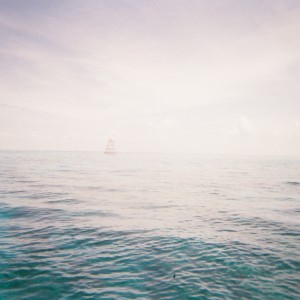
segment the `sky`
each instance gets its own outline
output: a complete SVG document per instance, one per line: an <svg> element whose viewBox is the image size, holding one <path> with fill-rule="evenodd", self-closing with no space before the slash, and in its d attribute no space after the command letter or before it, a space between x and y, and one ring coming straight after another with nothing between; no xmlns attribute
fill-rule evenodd
<svg viewBox="0 0 300 300"><path fill-rule="evenodd" d="M82 150L103 152L109 137L114 138L117 150L121 152L144 152L267 155L300 155L300 0L84 0L0 0L0 150Z"/></svg>

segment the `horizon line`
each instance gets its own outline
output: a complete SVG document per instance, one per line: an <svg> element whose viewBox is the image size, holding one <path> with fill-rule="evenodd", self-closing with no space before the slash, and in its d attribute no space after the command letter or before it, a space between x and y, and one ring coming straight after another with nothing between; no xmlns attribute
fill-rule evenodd
<svg viewBox="0 0 300 300"><path fill-rule="evenodd" d="M242 156L263 157L289 157L300 158L300 155L288 154L262 154L238 153L240 154L234 153L214 153L192 152L169 152L137 151L118 151L117 154L174 154L195 155L203 155L208 156L206 155L217 156ZM58 149L60 150L47 149L49 150L43 149L0 149L0 152L92 152L96 153L105 154L104 151L92 150L66 150Z"/></svg>

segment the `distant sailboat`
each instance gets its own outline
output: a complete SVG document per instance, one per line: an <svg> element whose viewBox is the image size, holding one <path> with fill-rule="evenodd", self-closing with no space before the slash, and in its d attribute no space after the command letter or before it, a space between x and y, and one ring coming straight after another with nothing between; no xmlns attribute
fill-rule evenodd
<svg viewBox="0 0 300 300"><path fill-rule="evenodd" d="M106 149L104 153L109 155L113 155L117 154L117 153L114 143L113 139L109 138L108 143Z"/></svg>

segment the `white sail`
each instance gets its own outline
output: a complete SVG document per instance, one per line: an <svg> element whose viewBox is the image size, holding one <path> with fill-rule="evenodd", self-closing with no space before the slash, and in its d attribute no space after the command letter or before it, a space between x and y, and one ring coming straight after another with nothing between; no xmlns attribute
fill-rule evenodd
<svg viewBox="0 0 300 300"><path fill-rule="evenodd" d="M108 143L106 149L104 153L106 154L113 155L117 154L117 153L114 143L113 139L109 138Z"/></svg>

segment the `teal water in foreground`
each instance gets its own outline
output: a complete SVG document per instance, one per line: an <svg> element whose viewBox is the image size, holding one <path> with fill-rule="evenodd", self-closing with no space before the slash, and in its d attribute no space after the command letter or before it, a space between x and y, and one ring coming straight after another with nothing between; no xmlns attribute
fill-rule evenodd
<svg viewBox="0 0 300 300"><path fill-rule="evenodd" d="M217 299L300 299L300 160L296 158L239 157L207 157L199 155L151 154L122 154L112 157L100 153L78 152L0 152L0 299Z"/></svg>

